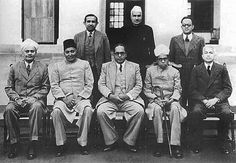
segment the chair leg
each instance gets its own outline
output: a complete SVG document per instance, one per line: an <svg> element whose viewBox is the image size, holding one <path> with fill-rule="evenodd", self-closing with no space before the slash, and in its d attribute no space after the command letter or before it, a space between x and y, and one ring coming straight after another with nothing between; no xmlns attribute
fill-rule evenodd
<svg viewBox="0 0 236 163"><path fill-rule="evenodd" d="M233 126L234 122L234 118L230 123L231 135L232 139L231 137L232 141L232 151L235 151L235 141L234 128L234 124Z"/></svg>

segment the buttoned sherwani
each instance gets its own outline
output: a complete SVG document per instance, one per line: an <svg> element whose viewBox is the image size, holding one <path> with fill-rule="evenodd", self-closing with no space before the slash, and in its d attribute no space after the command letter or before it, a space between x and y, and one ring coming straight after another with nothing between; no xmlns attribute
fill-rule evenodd
<svg viewBox="0 0 236 163"><path fill-rule="evenodd" d="M191 72L194 66L198 65L203 62L202 57L202 50L205 44L204 39L194 34L192 34L192 38L190 42L189 41L189 45L188 49L185 49L185 45L183 37L183 34L175 36L171 39L169 48L170 50L169 55L171 63L172 62L183 65L182 66L180 70L180 74L182 90L182 95L181 104L185 107L187 103L188 99L188 91Z"/></svg>
<svg viewBox="0 0 236 163"><path fill-rule="evenodd" d="M116 104L108 100L109 93L116 94L116 86L118 78L118 69L115 61L113 61L103 64L100 77L98 83L98 87L100 91L103 96L98 102L96 108L97 106L97 115L103 134L106 145L110 145L118 140L118 134L112 121L112 120L116 115L116 111L119 110L124 111L124 116L127 122L127 129L123 137L124 142L130 145L135 145L136 140L137 138L144 113L143 106L144 106L144 102L139 95L142 89L142 81L140 73L139 65L133 62L125 61L124 70L123 68L124 78L124 84L123 88L122 93L126 94L128 93L132 98L132 100L128 100L120 104Z"/></svg>
<svg viewBox="0 0 236 163"><path fill-rule="evenodd" d="M171 131L170 144L173 145L180 145L181 127L181 118L180 114L181 110L179 109L182 109L179 103L179 101L181 94L181 88L179 71L172 67L173 66L168 66L167 68L163 70L157 65L155 65L147 69L146 76L145 80L144 93L147 97L149 101L148 107L147 107L145 111L149 119L152 120L153 118L154 131L156 135L157 141L157 143L163 143L162 115L163 113L161 106L160 106L154 102L154 99L162 100L160 89L154 89L154 87L162 88L163 92L164 99L170 99L170 98L174 99L174 103L173 101L168 107L167 110L170 110L168 114L169 114L170 119Z"/></svg>
<svg viewBox="0 0 236 163"><path fill-rule="evenodd" d="M53 65L51 73L50 72L51 92L55 99L55 101L52 114L53 122L55 130L56 141L56 145L63 145L66 140L66 135L64 125L68 122L72 123L77 115L79 117L77 123L76 123L79 128L77 142L82 146L87 145L87 137L90 125L90 123L93 111L89 98L92 92L94 79L90 66L88 62L80 59L77 59L75 62L71 63L65 60L57 63ZM61 99L64 97L70 97L72 95L76 102L75 106L72 108L68 108L65 103ZM83 100L77 100L79 96Z"/></svg>
<svg viewBox="0 0 236 163"><path fill-rule="evenodd" d="M228 72L225 66L215 63L213 63L210 76L207 71L206 67L203 62L201 65L194 67L191 77L190 88L189 93L191 101L192 101L191 106L193 110L192 111L189 117L189 124L191 137L190 138L192 141L192 145L199 147L202 139L202 122L205 117L206 119L206 112L213 112L217 114L221 121L218 124L218 136L221 141L227 141L228 130L230 118L230 107L228 102L228 98L229 98L232 92L232 88ZM220 99L220 101L216 103L214 107L210 109L207 109L201 100L207 99L211 99L213 98L216 97Z"/></svg>
<svg viewBox="0 0 236 163"><path fill-rule="evenodd" d="M48 93L50 88L48 74L47 66L38 61L33 61L32 67L29 76L27 73L25 61L21 61L10 67L10 70L7 82L7 86L5 87L5 91L10 100L6 107L6 110L4 114L5 119L7 128L9 130L9 134L10 142L14 143L18 142L19 138L19 128L18 124L19 114L20 113L24 112L29 114L30 140L38 140L38 136L40 127L42 122L42 116L45 111L46 99ZM36 98L36 102L27 105L22 107L14 101L18 98L26 98L28 97L32 97Z"/></svg>

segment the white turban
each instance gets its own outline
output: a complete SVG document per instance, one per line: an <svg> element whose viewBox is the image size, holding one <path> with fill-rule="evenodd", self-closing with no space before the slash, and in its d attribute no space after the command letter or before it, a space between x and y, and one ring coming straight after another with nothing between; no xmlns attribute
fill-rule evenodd
<svg viewBox="0 0 236 163"><path fill-rule="evenodd" d="M140 12L142 13L142 10L140 6L134 6L131 11L131 12L130 12L132 16L132 12L135 12L133 11Z"/></svg>
<svg viewBox="0 0 236 163"><path fill-rule="evenodd" d="M24 51L26 47L32 46L33 47L37 50L38 50L38 46L39 46L37 42L36 42L31 39L26 39L26 40L22 42L21 46L21 50Z"/></svg>
<svg viewBox="0 0 236 163"><path fill-rule="evenodd" d="M162 44L161 44L156 47L154 53L155 51L155 56L158 57L161 55L169 55L169 49L166 45Z"/></svg>

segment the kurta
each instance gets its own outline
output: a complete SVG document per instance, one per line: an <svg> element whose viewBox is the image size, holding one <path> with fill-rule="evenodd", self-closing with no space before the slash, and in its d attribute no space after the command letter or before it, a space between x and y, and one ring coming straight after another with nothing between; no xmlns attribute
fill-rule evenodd
<svg viewBox="0 0 236 163"><path fill-rule="evenodd" d="M86 106L91 106L89 98L91 95L93 87L93 83L94 81L92 72L88 62L80 59L77 59L77 61L73 63L70 63L66 61L63 61L55 64L52 70L50 77L52 95L54 96L55 100L54 108L56 107L60 108L66 117L68 121L72 123L76 115L77 111L81 117L82 116L83 110ZM82 100L74 106L72 110L69 110L66 106L62 101L57 99L65 97L70 95L73 95L75 98L79 96L82 97Z"/></svg>

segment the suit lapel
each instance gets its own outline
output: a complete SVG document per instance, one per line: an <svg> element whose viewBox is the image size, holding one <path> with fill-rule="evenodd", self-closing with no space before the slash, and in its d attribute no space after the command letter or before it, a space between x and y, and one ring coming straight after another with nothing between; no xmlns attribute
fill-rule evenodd
<svg viewBox="0 0 236 163"><path fill-rule="evenodd" d="M26 80L28 80L28 76L25 63L24 61L21 61L20 66L19 72L20 70L20 72Z"/></svg>
<svg viewBox="0 0 236 163"><path fill-rule="evenodd" d="M32 65L32 67L29 75L28 82L34 77L38 70L36 62L34 61Z"/></svg>
<svg viewBox="0 0 236 163"><path fill-rule="evenodd" d="M208 87L212 86L211 85L215 80L215 78L219 75L218 71L219 73L219 70L215 63L213 63L211 71L210 81L208 83Z"/></svg>
<svg viewBox="0 0 236 163"><path fill-rule="evenodd" d="M189 54L190 53L192 49L194 49L196 45L198 40L195 34L192 34L192 38L190 42L188 53Z"/></svg>
<svg viewBox="0 0 236 163"><path fill-rule="evenodd" d="M128 61L126 61L125 66L125 77L126 87L126 91L129 87L129 85L128 84L132 82L128 82L129 80L129 73L132 71L129 71L133 69L132 68Z"/></svg>
<svg viewBox="0 0 236 163"><path fill-rule="evenodd" d="M101 37L99 33L95 30L94 33L94 40L95 52L95 56L96 58L96 53L98 49Z"/></svg>
<svg viewBox="0 0 236 163"><path fill-rule="evenodd" d="M111 62L111 63L109 67L110 70L108 70L111 83L112 88L113 92L115 89L115 85L116 77L117 67L115 61Z"/></svg>
<svg viewBox="0 0 236 163"><path fill-rule="evenodd" d="M184 44L183 35L179 35L177 38L177 43L182 51L183 51L184 56L185 54L185 48Z"/></svg>
<svg viewBox="0 0 236 163"><path fill-rule="evenodd" d="M211 76L209 76L204 63L202 63L200 69L201 73L203 77L204 81L206 81L206 83L209 83L210 77Z"/></svg>

